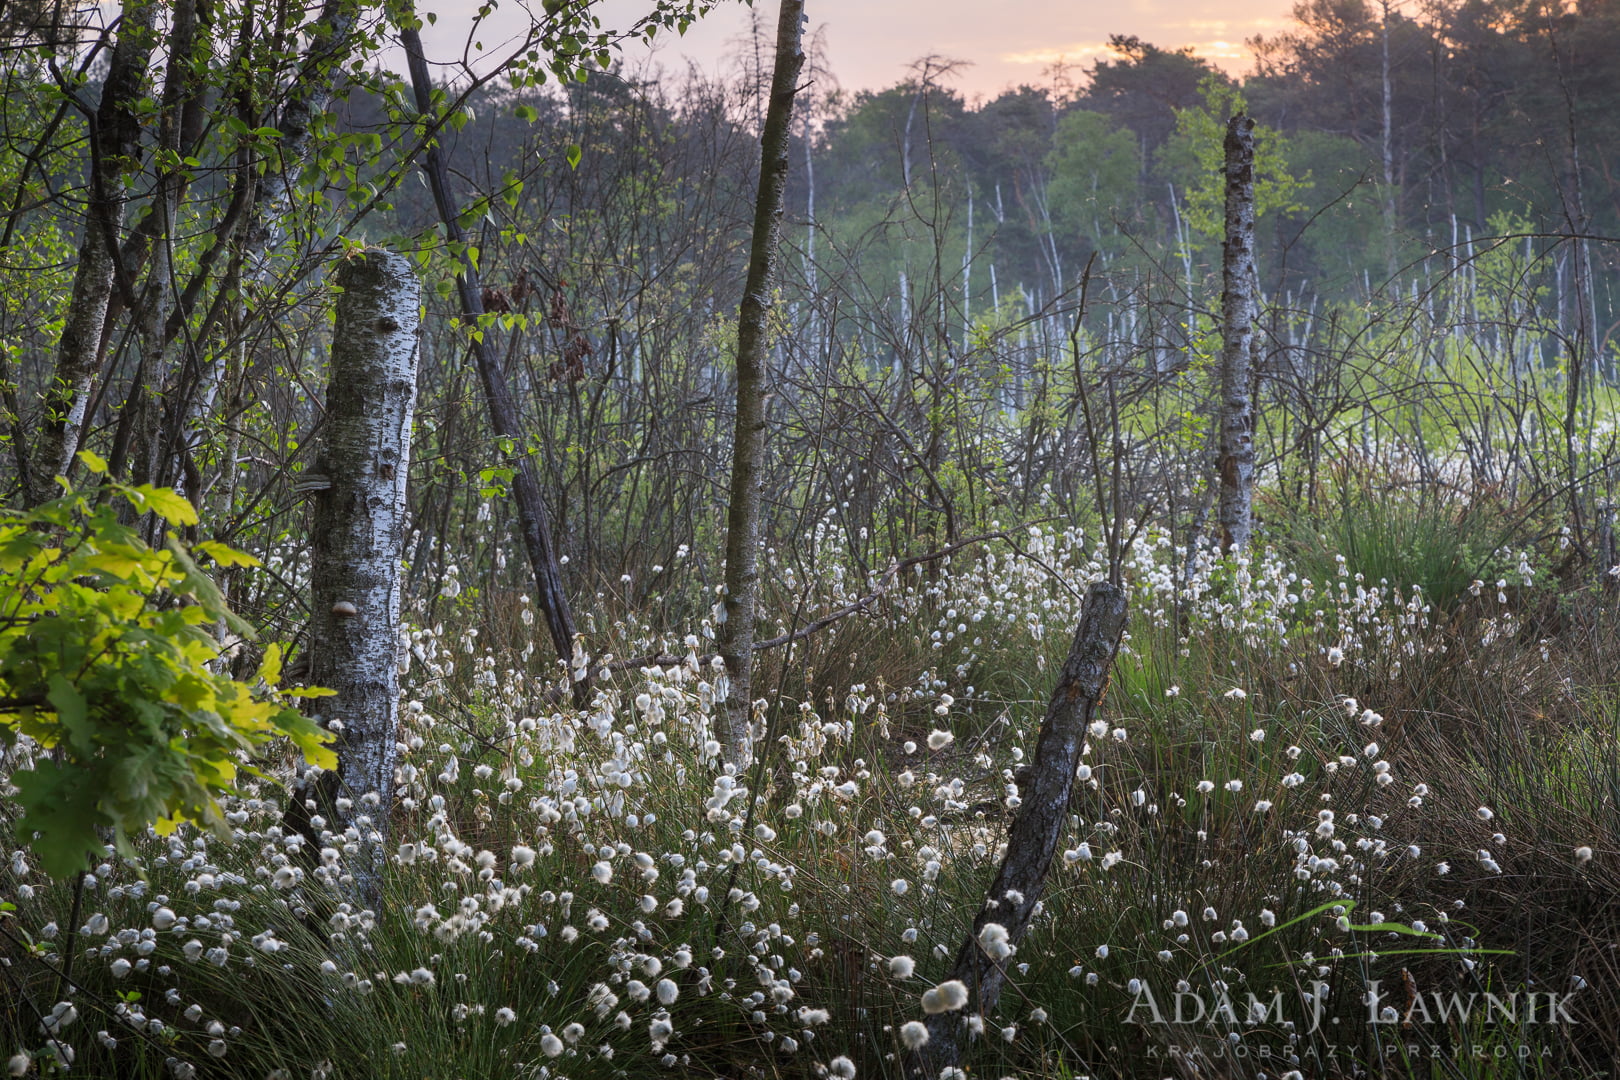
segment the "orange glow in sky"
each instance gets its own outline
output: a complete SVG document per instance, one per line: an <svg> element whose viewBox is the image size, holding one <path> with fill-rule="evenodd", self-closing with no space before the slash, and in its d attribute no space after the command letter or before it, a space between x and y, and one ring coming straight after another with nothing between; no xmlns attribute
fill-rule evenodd
<svg viewBox="0 0 1620 1080"><path fill-rule="evenodd" d="M1053 63L1073 64L1076 75L1106 53L1110 34L1133 34L1164 49L1190 45L1201 56L1237 75L1253 64L1244 42L1257 34L1272 35L1287 27L1294 0L1121 0L1108 4L1064 0L806 0L810 31L822 33L827 64L844 90L883 88L903 80L913 61L930 54L971 63L957 72L950 84L970 99L1024 83L1048 85ZM653 61L674 72L692 62L708 74L723 75L732 71L732 58L748 38L750 9L739 0L727 0L681 38L672 37L653 52ZM449 59L461 54L470 19L471 0L419 0L419 10L438 12L438 24L426 33L428 51ZM644 0L603 0L597 7L605 26L626 26L647 9ZM524 17L515 0L504 0L503 7L479 35L491 53L497 51L503 30ZM767 65L777 6L769 0L756 0L756 12L764 30ZM632 68L648 58L648 49L636 44L625 48L624 58Z"/></svg>

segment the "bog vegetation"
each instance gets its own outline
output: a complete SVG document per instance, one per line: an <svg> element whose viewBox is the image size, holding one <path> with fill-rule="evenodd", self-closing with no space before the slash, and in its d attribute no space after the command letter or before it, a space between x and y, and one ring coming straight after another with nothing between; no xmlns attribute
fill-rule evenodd
<svg viewBox="0 0 1620 1080"><path fill-rule="evenodd" d="M955 62L929 56L892 89L841 93L811 37L785 142L787 177L769 288L744 298L776 109L765 31L725 82L623 67L630 44L676 31L709 5L662 0L636 25L604 27L585 2L547 3L523 42L472 68L422 53L422 14L402 6L131 0L120 8L27 3L0 7L0 437L0 824L0 1054L13 1076L331 1078L906 1077L1591 1077L1620 1058L1620 574L1616 370L1620 11L1611 3L1303 4L1242 80L1131 37L1088 67L971 104L951 88ZM377 538L394 665L316 684L376 612L326 587L331 523L361 472L341 456L328 360L343 343L402 331L393 315L344 324L379 247L408 257L423 296L414 404L403 405L405 531ZM1098 581L1121 587L1129 615L1064 785L1059 843L1036 896L986 895L1043 765L1034 748ZM735 679L734 569L739 343L752 334L764 383L751 673ZM1252 290L1250 540L1227 543L1223 446L1234 285ZM1232 282L1228 135L1234 114L1254 117L1254 275ZM398 676L379 790L345 787L363 728L351 687ZM1006 978L993 1009L953 973L963 946ZM398 77L376 62L398 40L414 64Z"/></svg>

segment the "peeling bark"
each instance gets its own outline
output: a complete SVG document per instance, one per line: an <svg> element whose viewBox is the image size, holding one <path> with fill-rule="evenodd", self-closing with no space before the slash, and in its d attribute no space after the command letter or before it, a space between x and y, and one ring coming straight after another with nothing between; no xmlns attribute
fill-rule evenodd
<svg viewBox="0 0 1620 1080"><path fill-rule="evenodd" d="M961 980L970 991L969 1011L987 1015L994 1009L1007 976L1007 959L995 959L980 944L980 934L989 923L1005 927L1008 942L1016 947L1031 922L1068 817L1070 798L1088 728L1104 695L1129 610L1123 588L1102 580L1088 588L1077 630L1039 733L1028 781L1010 828L1004 858L985 900L957 954L950 978ZM957 1065L961 1055L956 1039L965 1013L959 1010L929 1015L925 1022L931 1037L921 1052L913 1055L907 1074L932 1080L942 1068Z"/></svg>
<svg viewBox="0 0 1620 1080"><path fill-rule="evenodd" d="M1254 342L1255 282L1254 120L1240 113L1229 120L1225 141L1225 239L1223 245L1223 348L1220 375L1220 405L1217 468L1219 487L1218 518L1224 551L1246 549L1252 534L1252 492L1255 461L1252 406L1250 393L1251 359Z"/></svg>
<svg viewBox="0 0 1620 1080"><path fill-rule="evenodd" d="M758 563L761 480L765 450L765 401L769 386L766 337L779 249L780 223L784 209L792 112L803 58L802 37L805 17L803 0L780 0L773 78L762 135L762 156L746 284L739 314L733 464L728 508L724 613L716 638L730 684L726 698L725 749L729 760L740 764L748 759L752 716L751 679L759 576Z"/></svg>
<svg viewBox="0 0 1620 1080"><path fill-rule="evenodd" d="M337 305L322 444L314 471L329 483L315 495L312 531L310 683L338 691L335 698L319 699L321 717L338 732L336 782L323 776L318 801L334 833L356 828L363 852L352 865L359 892L372 901L394 788L399 687L398 634L402 555L407 526L406 484L417 383L421 289L406 257L375 249L344 262L335 277L343 291Z"/></svg>

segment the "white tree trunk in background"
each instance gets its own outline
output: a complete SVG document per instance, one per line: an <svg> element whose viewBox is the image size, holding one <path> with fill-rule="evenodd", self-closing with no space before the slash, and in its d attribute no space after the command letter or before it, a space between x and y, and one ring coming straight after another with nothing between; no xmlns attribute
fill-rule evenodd
<svg viewBox="0 0 1620 1080"><path fill-rule="evenodd" d="M399 686L398 649L401 562L407 529L406 484L417 384L421 289L406 257L372 249L343 263L335 277L343 292L338 298L321 450L315 470L329 485L315 494L312 545L310 683L337 690L337 697L316 700L322 719L339 732L337 784L323 776L318 802L333 833L356 829L363 847L360 858L351 864L359 891L373 902L394 783Z"/></svg>
<svg viewBox="0 0 1620 1080"><path fill-rule="evenodd" d="M1253 422L1250 382L1254 330L1255 292L1254 120L1240 113L1229 120L1225 141L1225 239L1223 245L1223 340L1217 469L1219 480L1218 518L1224 550L1241 550L1248 545L1252 529L1252 494L1254 467Z"/></svg>

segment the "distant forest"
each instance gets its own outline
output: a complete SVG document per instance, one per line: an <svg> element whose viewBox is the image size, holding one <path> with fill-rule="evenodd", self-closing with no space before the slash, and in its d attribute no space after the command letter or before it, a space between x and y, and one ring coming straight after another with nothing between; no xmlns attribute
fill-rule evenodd
<svg viewBox="0 0 1620 1080"><path fill-rule="evenodd" d="M1408 13L1355 0L1311 0L1296 7L1290 31L1252 41L1253 71L1236 80L1187 50L1166 50L1135 37L1113 36L1108 57L972 104L952 84L957 61L919 58L904 81L881 91L844 92L815 64L797 116L789 208L786 294L816 305L827 319L876 320L874 350L905 351L906 339L948 336L966 347L980 331L1073 304L1088 266L1115 294L1129 287L1195 307L1219 262L1220 136L1227 115L1244 108L1259 120L1260 283L1272 309L1307 319L1320 305L1408 297L1433 306L1436 283L1486 257L1512 260L1503 289L1520 312L1471 311L1468 318L1545 325L1545 360L1578 335L1588 356L1610 357L1616 332L1620 210L1620 6L1610 0L1549 6L1508 2L1437 2ZM552 94L483 89L452 153L472 197L507 198L517 221L548 223L525 241L546 251L542 273L569 283L570 318L587 332L576 348L602 349L601 328L627 317L636 290L651 287L725 296L747 234L763 80L754 50L742 48L737 63L747 77L714 85L695 73L637 79L618 69ZM409 231L435 221L427 191L412 181L399 188L400 223ZM626 254L618 283L580 281L603 270L585 268L604 247ZM360 130L381 123L376 100L351 95L346 120ZM581 148L577 166L564 159L563 145Z"/></svg>

